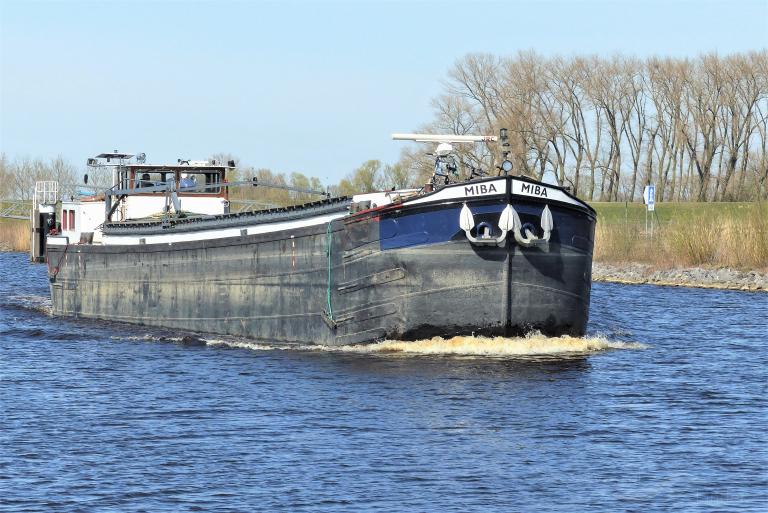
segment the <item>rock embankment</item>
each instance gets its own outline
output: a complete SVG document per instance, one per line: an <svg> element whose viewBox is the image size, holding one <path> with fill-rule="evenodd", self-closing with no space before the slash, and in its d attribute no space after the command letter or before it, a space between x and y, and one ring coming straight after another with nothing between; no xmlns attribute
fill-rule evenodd
<svg viewBox="0 0 768 513"><path fill-rule="evenodd" d="M630 284L650 284L668 286L724 289L768 292L768 273L756 271L744 271L728 268L711 269L698 267L694 268L660 269L648 265L636 263L612 264L594 262L592 270L593 281L599 281Z"/></svg>

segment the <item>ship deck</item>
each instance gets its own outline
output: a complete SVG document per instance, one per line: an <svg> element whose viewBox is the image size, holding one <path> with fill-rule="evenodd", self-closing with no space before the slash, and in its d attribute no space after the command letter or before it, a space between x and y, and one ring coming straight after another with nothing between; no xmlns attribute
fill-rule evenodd
<svg viewBox="0 0 768 513"><path fill-rule="evenodd" d="M107 223L103 228L103 234L108 235L146 235L167 233L169 228L184 232L236 227L295 220L314 216L340 212L348 209L351 198L344 196L291 206L247 212L212 215L188 215L184 217L154 218L146 218Z"/></svg>

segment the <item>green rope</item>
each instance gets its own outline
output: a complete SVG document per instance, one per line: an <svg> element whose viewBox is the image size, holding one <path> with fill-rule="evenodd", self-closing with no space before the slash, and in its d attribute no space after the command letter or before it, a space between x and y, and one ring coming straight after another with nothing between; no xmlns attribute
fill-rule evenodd
<svg viewBox="0 0 768 513"><path fill-rule="evenodd" d="M328 222L327 225L326 235L327 255L328 276L327 283L327 300L328 308L327 312L328 318L332 321L334 320L333 316L333 312L331 298L331 274L332 270L331 253L332 239L331 222Z"/></svg>

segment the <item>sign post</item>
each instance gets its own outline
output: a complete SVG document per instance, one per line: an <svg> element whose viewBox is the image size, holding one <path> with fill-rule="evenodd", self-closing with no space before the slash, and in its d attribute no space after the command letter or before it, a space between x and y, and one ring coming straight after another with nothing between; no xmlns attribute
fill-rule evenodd
<svg viewBox="0 0 768 513"><path fill-rule="evenodd" d="M646 224L646 232L648 232L648 228L649 224L648 219L648 213L655 211L655 185L650 184L645 186L644 190L643 195L644 202L646 206L645 218ZM653 237L653 215L651 215L650 224L650 233Z"/></svg>

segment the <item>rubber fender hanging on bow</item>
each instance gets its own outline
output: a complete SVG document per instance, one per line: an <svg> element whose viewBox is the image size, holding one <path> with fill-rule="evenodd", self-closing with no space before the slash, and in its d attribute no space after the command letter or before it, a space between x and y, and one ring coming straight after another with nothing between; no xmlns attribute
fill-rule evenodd
<svg viewBox="0 0 768 513"><path fill-rule="evenodd" d="M498 225L500 230L503 232L513 231L515 224L515 219L517 216L517 214L512 207L508 204L502 212L500 216Z"/></svg>
<svg viewBox="0 0 768 513"><path fill-rule="evenodd" d="M459 224L461 229L468 233L475 225L474 219L471 211L465 202L460 212L460 220Z"/></svg>
<svg viewBox="0 0 768 513"><path fill-rule="evenodd" d="M549 235L553 228L554 224L552 214L547 204L544 209L541 216L541 226L544 232L544 237L547 241L549 239Z"/></svg>

